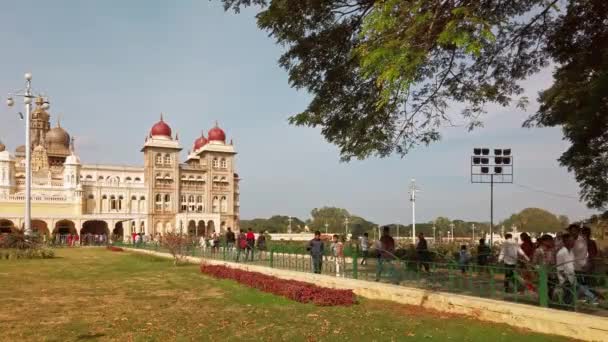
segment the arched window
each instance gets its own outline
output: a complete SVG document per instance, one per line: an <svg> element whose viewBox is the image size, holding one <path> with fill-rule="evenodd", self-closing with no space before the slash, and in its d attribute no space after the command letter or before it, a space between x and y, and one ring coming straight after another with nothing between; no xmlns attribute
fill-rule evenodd
<svg viewBox="0 0 608 342"><path fill-rule="evenodd" d="M131 182L132 180L132 178L130 177L126 177L125 180L125 182Z"/></svg>
<svg viewBox="0 0 608 342"><path fill-rule="evenodd" d="M155 198L157 203L161 203L162 201L162 195L160 194L156 194L156 198Z"/></svg>
<svg viewBox="0 0 608 342"><path fill-rule="evenodd" d="M142 200L145 200L145 196L141 196L140 199L140 200L144 201Z"/></svg>
<svg viewBox="0 0 608 342"><path fill-rule="evenodd" d="M162 177L161 173L156 173L156 178L158 179L162 178Z"/></svg>
<svg viewBox="0 0 608 342"><path fill-rule="evenodd" d="M122 195L121 194L118 198L118 210L122 210L123 206L123 199L124 199Z"/></svg>
<svg viewBox="0 0 608 342"><path fill-rule="evenodd" d="M93 176L92 178L92 175L87 175L86 178L88 180L92 180Z"/></svg>
<svg viewBox="0 0 608 342"><path fill-rule="evenodd" d="M221 182L226 182L226 177L221 177L221 181L220 179Z"/></svg>
<svg viewBox="0 0 608 342"><path fill-rule="evenodd" d="M89 194L88 197L88 199L92 200L93 198L94 200L94 195L93 194Z"/></svg>
<svg viewBox="0 0 608 342"><path fill-rule="evenodd" d="M98 179L99 180L104 180L104 177L103 176L99 176Z"/></svg>
<svg viewBox="0 0 608 342"><path fill-rule="evenodd" d="M228 199L224 196L223 195L220 202L221 204L221 212L225 213L226 212L228 211L227 200Z"/></svg>
<svg viewBox="0 0 608 342"><path fill-rule="evenodd" d="M102 199L106 200L104 199L107 199L107 195L103 195L102 198Z"/></svg>
<svg viewBox="0 0 608 342"><path fill-rule="evenodd" d="M171 179L171 177L169 173L165 173L164 178L167 179Z"/></svg>
<svg viewBox="0 0 608 342"><path fill-rule="evenodd" d="M213 179L214 183L215 182L219 180L219 177L218 176L214 176Z"/></svg>
<svg viewBox="0 0 608 342"><path fill-rule="evenodd" d="M170 202L170 201L171 198L169 194L165 194L164 199L165 202Z"/></svg>
<svg viewBox="0 0 608 342"><path fill-rule="evenodd" d="M116 198L114 195L111 195L110 198L110 209L112 210L116 210L117 207Z"/></svg>
<svg viewBox="0 0 608 342"><path fill-rule="evenodd" d="M164 209L167 210L170 208L171 196L169 194L165 194L164 199Z"/></svg>
<svg viewBox="0 0 608 342"><path fill-rule="evenodd" d="M186 195L181 195L180 198L181 203L182 202L186 202Z"/></svg>
<svg viewBox="0 0 608 342"><path fill-rule="evenodd" d="M162 164L162 155L159 153L157 153L155 157L155 163L158 164Z"/></svg>
<svg viewBox="0 0 608 342"><path fill-rule="evenodd" d="M203 210L204 206L201 204L200 203L197 207L197 212L203 212L204 208Z"/></svg>
<svg viewBox="0 0 608 342"><path fill-rule="evenodd" d="M134 182L141 182L141 179L138 177L137 176L134 180L136 181Z"/></svg>
<svg viewBox="0 0 608 342"><path fill-rule="evenodd" d="M170 154L165 154L164 159L164 164L168 164L167 165L171 164L171 158Z"/></svg>
<svg viewBox="0 0 608 342"><path fill-rule="evenodd" d="M199 195L198 197L197 195L196 201L197 203L201 203L203 200L203 196Z"/></svg>
<svg viewBox="0 0 608 342"><path fill-rule="evenodd" d="M219 165L218 159L217 158L213 158L212 164L214 168L217 168Z"/></svg>
<svg viewBox="0 0 608 342"><path fill-rule="evenodd" d="M227 168L227 162L225 158L222 158L221 161L221 168Z"/></svg>
<svg viewBox="0 0 608 342"><path fill-rule="evenodd" d="M194 201L194 195L190 195L188 198L188 202L191 203L195 202Z"/></svg>
<svg viewBox="0 0 608 342"><path fill-rule="evenodd" d="M215 213L219 212L219 199L217 196L213 198L212 205L212 212Z"/></svg>

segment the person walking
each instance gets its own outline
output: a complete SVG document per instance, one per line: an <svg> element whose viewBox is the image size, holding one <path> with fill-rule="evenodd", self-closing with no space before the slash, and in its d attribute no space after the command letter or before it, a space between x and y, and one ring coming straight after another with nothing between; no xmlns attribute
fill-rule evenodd
<svg viewBox="0 0 608 342"><path fill-rule="evenodd" d="M225 235L226 241L226 247L228 251L232 251L233 250L235 245L236 239L234 232L232 231L230 227L228 227Z"/></svg>
<svg viewBox="0 0 608 342"><path fill-rule="evenodd" d="M484 267L488 265L489 258L491 254L491 248L485 243L485 239L481 238L479 241L479 245L477 247L477 264L480 266Z"/></svg>
<svg viewBox="0 0 608 342"><path fill-rule="evenodd" d="M512 234L508 233L505 236L505 240L501 246L501 250L500 252L498 261L504 263L504 284L505 292L510 292L512 283L515 290L519 287L515 284L513 284L515 282L515 270L518 261L518 257L522 257L525 261L529 261L529 259L524 252L515 241L512 240Z"/></svg>
<svg viewBox="0 0 608 342"><path fill-rule="evenodd" d="M459 252L459 258L458 263L462 274L465 274L468 266L469 261L471 257L467 249L467 245L462 245Z"/></svg>
<svg viewBox="0 0 608 342"><path fill-rule="evenodd" d="M424 268L427 273L430 272L429 257L428 245L423 233L421 231L418 236L418 242L416 246L416 251L418 258L419 262L418 267L419 269Z"/></svg>
<svg viewBox="0 0 608 342"><path fill-rule="evenodd" d="M576 242L572 235L568 233L562 235L562 241L564 246L559 250L556 256L556 264L557 274L561 291L563 292L563 301L567 304L574 304L574 301L578 298L578 293L582 293L587 298L587 302L593 305L598 305L597 297L595 295L585 284L578 284L576 272L576 257L574 253L574 250Z"/></svg>
<svg viewBox="0 0 608 342"><path fill-rule="evenodd" d="M360 239L360 247L362 254L362 259L360 265L367 265L367 261L369 250L369 235L366 231L359 239Z"/></svg>
<svg viewBox="0 0 608 342"><path fill-rule="evenodd" d="M255 240L256 240L255 235L252 229L253 228L248 228L248 231L246 235L247 246L246 249L246 254L245 261L249 260L249 255L251 255L251 259L250 259L252 262L254 257L253 252L254 254Z"/></svg>
<svg viewBox="0 0 608 342"><path fill-rule="evenodd" d="M392 265L391 263L394 258L395 246L395 242L390 233L390 226L384 226L382 236L379 241L379 251L377 268L376 275L376 281L380 280L385 265Z"/></svg>
<svg viewBox="0 0 608 342"><path fill-rule="evenodd" d="M313 239L309 241L307 249L311 256L313 273L321 274L322 270L322 260L324 252L324 244L321 238L321 231L315 231Z"/></svg>
<svg viewBox="0 0 608 342"><path fill-rule="evenodd" d="M332 254L334 258L336 275L337 277L344 276L345 261L343 252L344 246L343 242L341 240L339 235L335 234L333 236L333 242L331 246Z"/></svg>
<svg viewBox="0 0 608 342"><path fill-rule="evenodd" d="M236 262L239 262L240 256L241 253L245 253L247 247L247 243L246 234L241 230L239 230L239 233L237 237L237 249Z"/></svg>
<svg viewBox="0 0 608 342"><path fill-rule="evenodd" d="M258 251L266 251L266 238L264 230L263 232L262 230L258 236L257 243L257 247Z"/></svg>

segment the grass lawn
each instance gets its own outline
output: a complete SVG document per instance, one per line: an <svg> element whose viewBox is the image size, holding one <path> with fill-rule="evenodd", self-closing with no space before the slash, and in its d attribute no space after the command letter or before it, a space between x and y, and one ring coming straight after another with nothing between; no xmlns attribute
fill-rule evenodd
<svg viewBox="0 0 608 342"><path fill-rule="evenodd" d="M391 303L360 299L360 303L352 307L316 307L310 304L301 304L245 287L231 281L212 279L201 274L196 265L174 267L170 261L149 256L107 251L103 248L57 249L57 258L44 260L0 260L0 341L46 340L52 341L99 340L141 341L208 341L212 340L317 341L416 341L567 341L558 337L535 334L500 325L485 323L466 318L450 316Z"/></svg>

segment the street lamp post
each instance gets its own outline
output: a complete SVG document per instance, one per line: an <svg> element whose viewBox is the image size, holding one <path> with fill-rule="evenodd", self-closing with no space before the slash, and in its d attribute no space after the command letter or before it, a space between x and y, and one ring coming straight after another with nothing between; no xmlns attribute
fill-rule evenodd
<svg viewBox="0 0 608 342"><path fill-rule="evenodd" d="M416 187L415 183L415 179L411 179L411 183L409 193L410 191L410 200L412 204L412 239L413 243L415 241L416 233L416 228L415 223L416 225L415 214L415 207L416 193L420 190Z"/></svg>
<svg viewBox="0 0 608 342"><path fill-rule="evenodd" d="M348 217L345 217L345 222L344 220L345 226L345 238L347 237L348 233L348 225L349 221Z"/></svg>
<svg viewBox="0 0 608 342"><path fill-rule="evenodd" d="M472 243L475 243L475 224L472 224Z"/></svg>
<svg viewBox="0 0 608 342"><path fill-rule="evenodd" d="M326 234L328 234L328 224L326 221L324 225L325 227Z"/></svg>
<svg viewBox="0 0 608 342"><path fill-rule="evenodd" d="M433 240L435 244L436 241L436 227L434 223L432 228L433 232Z"/></svg>
<svg viewBox="0 0 608 342"><path fill-rule="evenodd" d="M451 234L451 239L453 243L454 240L454 223L452 223L450 224Z"/></svg>
<svg viewBox="0 0 608 342"><path fill-rule="evenodd" d="M28 72L24 76L26 81L24 90L19 91L13 96L23 97L25 106L25 141L25 152L26 156L25 169L25 204L24 231L25 235L31 235L32 231L31 226L31 152L30 129L31 104L34 97L32 88L31 86L32 74ZM5 103L11 108L15 102L10 94ZM48 99L44 99L42 106L43 109L49 109L49 104Z"/></svg>

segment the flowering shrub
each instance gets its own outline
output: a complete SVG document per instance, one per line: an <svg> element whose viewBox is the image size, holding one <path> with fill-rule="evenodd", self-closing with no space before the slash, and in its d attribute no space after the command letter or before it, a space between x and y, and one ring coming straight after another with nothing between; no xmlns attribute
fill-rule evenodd
<svg viewBox="0 0 608 342"><path fill-rule="evenodd" d="M120 252L124 251L123 248L110 245L108 245L107 248L108 250L116 252Z"/></svg>
<svg viewBox="0 0 608 342"><path fill-rule="evenodd" d="M207 274L220 279L231 279L248 286L266 292L281 296L303 303L311 303L321 306L332 306L341 305L348 306L355 303L355 297L352 290L346 290L326 288L304 282L290 280L286 280L256 272L250 272L219 265L211 265L201 264L200 268L202 273Z"/></svg>

